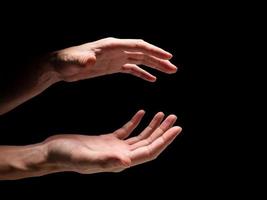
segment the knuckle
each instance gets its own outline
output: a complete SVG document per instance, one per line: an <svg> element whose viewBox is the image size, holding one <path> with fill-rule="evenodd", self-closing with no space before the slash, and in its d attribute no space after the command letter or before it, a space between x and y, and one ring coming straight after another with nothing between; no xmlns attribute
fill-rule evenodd
<svg viewBox="0 0 267 200"><path fill-rule="evenodd" d="M118 39L113 37L108 37L101 40L102 41L107 44L109 45L113 45L117 43Z"/></svg>
<svg viewBox="0 0 267 200"><path fill-rule="evenodd" d="M116 38L112 37L106 37L108 38L104 38L109 41L116 40Z"/></svg>
<svg viewBox="0 0 267 200"><path fill-rule="evenodd" d="M138 48L143 48L145 46L145 42L143 40L139 39L138 38L135 42L135 47Z"/></svg>
<svg viewBox="0 0 267 200"><path fill-rule="evenodd" d="M128 70L129 73L134 73L134 71L135 71L133 67L129 67Z"/></svg>
<svg viewBox="0 0 267 200"><path fill-rule="evenodd" d="M122 65L121 70L122 72L126 73L127 71L127 67L123 66Z"/></svg>
<svg viewBox="0 0 267 200"><path fill-rule="evenodd" d="M129 67L122 66L122 70L121 68L122 72L127 73L131 73L132 71L133 70Z"/></svg>

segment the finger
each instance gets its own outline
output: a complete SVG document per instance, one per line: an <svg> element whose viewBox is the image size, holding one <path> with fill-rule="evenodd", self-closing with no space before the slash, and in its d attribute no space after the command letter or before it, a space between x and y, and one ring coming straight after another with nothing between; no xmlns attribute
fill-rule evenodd
<svg viewBox="0 0 267 200"><path fill-rule="evenodd" d="M137 126L139 124L145 113L144 109L139 111L132 117L133 118L122 127L116 131L115 130L114 134L117 138L122 139L127 138L131 133Z"/></svg>
<svg viewBox="0 0 267 200"><path fill-rule="evenodd" d="M148 137L138 142L131 145L130 149L133 150L134 150L140 147L149 145L150 144L165 133L165 132L173 126L177 119L178 118L174 115L169 115L155 131Z"/></svg>
<svg viewBox="0 0 267 200"><path fill-rule="evenodd" d="M172 142L176 137L176 136L180 134L181 130L182 130L181 127L175 126L177 127L173 127L167 131L160 137L158 138L152 143L150 145L141 147L131 152L130 157L131 157L132 165L132 166L147 162L152 160L158 157L162 151L166 149L168 145L172 143Z"/></svg>
<svg viewBox="0 0 267 200"><path fill-rule="evenodd" d="M154 56L160 58L165 59L169 59L173 56L170 53L154 45L148 43L142 40L134 39L123 39L121 40L117 40L117 46L121 48L122 50L127 51L133 51L142 52L146 54Z"/></svg>
<svg viewBox="0 0 267 200"><path fill-rule="evenodd" d="M154 82L156 81L156 77L134 64L126 64L122 66L122 73L127 73L131 74L135 76L143 79L150 82Z"/></svg>
<svg viewBox="0 0 267 200"><path fill-rule="evenodd" d="M127 144L131 145L146 138L151 135L156 128L158 128L158 127L162 121L164 117L164 113L162 112L158 112L151 121L149 125L144 130L144 131L140 132L142 133L138 135L138 136L127 139L126 142Z"/></svg>
<svg viewBox="0 0 267 200"><path fill-rule="evenodd" d="M166 73L170 73L168 74L174 73L177 71L177 67L170 62L171 61L161 59L156 57L143 54L139 52L127 52L128 59L128 63L140 65L140 64L145 65L147 66L163 72Z"/></svg>

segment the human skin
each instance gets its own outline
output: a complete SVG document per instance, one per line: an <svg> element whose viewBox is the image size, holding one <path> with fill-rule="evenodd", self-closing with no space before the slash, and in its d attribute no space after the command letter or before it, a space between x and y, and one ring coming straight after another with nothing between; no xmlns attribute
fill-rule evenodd
<svg viewBox="0 0 267 200"><path fill-rule="evenodd" d="M89 174L103 172L119 172L130 167L150 161L156 158L175 138L181 132L181 128L177 126L173 126L176 120L176 115L170 115L161 123L164 117L162 112L157 113L149 124L138 136L132 137L128 137L133 130L139 123L145 112L141 110L135 114L133 118L121 128L111 133L97 136L77 135L73 134L57 135L50 137L41 143L27 146L0 146L0 180L11 180L37 176L58 172L63 172L70 171L85 174Z"/></svg>
<svg viewBox="0 0 267 200"><path fill-rule="evenodd" d="M23 146L0 146L0 179L5 180L10 180L43 175L58 172L70 171L88 174L100 172L117 172L132 166L146 162L155 159L175 138L181 131L180 127L174 125L176 119L176 115L170 115L163 121L164 115L162 112L157 113L147 127L138 136L129 138L130 134L139 123L145 112L141 110L136 113L131 120L121 128L111 133L95 136L62 134L53 136L38 144ZM20 86L9 90L8 94L2 94L0 105L0 113L1 115L15 108L21 104L39 94L52 85L60 81L70 82L82 80L104 75L116 73L128 73L153 83L157 78L137 65L144 65L169 74L174 73L178 70L169 60L173 55L155 46L141 40L108 38L57 51L44 56L37 61L33 62L26 74L19 81L21 82Z"/></svg>

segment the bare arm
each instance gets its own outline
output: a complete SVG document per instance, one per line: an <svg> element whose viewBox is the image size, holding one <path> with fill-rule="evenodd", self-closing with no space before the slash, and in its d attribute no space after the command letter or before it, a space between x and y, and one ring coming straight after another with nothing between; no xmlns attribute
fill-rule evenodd
<svg viewBox="0 0 267 200"><path fill-rule="evenodd" d="M67 171L72 171L81 173L114 172L155 159L175 138L181 131L181 127L172 127L176 120L176 116L170 115L161 123L164 117L164 113L157 113L147 128L143 130L139 136L128 138L130 134L139 123L144 114L144 111L139 111L132 119L121 128L112 133L98 136L70 135L61 135L53 136L41 143L33 145L23 146L0 146L0 179L18 179L28 177L39 176L51 173ZM173 55L157 47L143 41L139 40L107 38L102 40L65 49L52 53L33 63L25 74L18 81L17 86L8 91L6 94L0 94L0 115L9 111L40 93L56 82L61 81L71 82L114 73L128 73L148 81L155 82L157 78L137 65L145 65L160 71L167 73L175 73L177 69L169 60Z"/></svg>
<svg viewBox="0 0 267 200"><path fill-rule="evenodd" d="M0 180L11 180L35 176L40 176L55 171L55 167L54 167L47 162L47 149L45 144L39 144L24 146L0 146Z"/></svg>
<svg viewBox="0 0 267 200"><path fill-rule="evenodd" d="M114 73L127 73L141 78L147 81L154 82L157 78L137 65L144 65L166 73L175 73L177 69L169 60L172 56L171 54L161 49L142 40L124 39L107 38L89 43L64 49L50 54L37 61L32 63L28 70L23 74L21 76L14 87L9 89L5 94L0 94L0 115L1 115L13 109L19 105L39 94L56 82L63 81L69 82L81 80Z"/></svg>
<svg viewBox="0 0 267 200"><path fill-rule="evenodd" d="M13 82L6 88L6 92L0 94L0 115L4 114L30 99L36 96L42 92L53 84L59 81L58 74L55 72L53 67L49 61L48 57L45 57L33 63L26 68L22 75L21 73L18 79Z"/></svg>
<svg viewBox="0 0 267 200"><path fill-rule="evenodd" d="M162 112L156 114L148 126L138 136L132 137L128 137L140 122L145 112L141 110L134 115L133 118L122 127L111 133L98 136L74 135L59 135L53 136L41 143L27 146L0 146L0 180L8 180L19 179L29 177L40 176L51 173L69 171L88 174L103 172L118 172L133 166L150 161L158 157L161 153L175 138L181 132L181 128L177 126L173 126L176 120L176 116L170 115L163 121L164 115Z"/></svg>

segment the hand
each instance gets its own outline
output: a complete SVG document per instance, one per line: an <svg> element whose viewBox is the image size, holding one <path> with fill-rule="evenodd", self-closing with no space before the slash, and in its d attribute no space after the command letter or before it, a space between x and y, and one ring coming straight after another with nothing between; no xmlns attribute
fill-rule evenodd
<svg viewBox="0 0 267 200"><path fill-rule="evenodd" d="M60 79L69 82L115 73L128 73L141 78L145 80L153 82L156 81L156 77L137 65L144 65L166 73L175 73L177 69L169 60L172 56L171 54L161 49L142 40L106 38L94 42L72 47L55 52L52 57L52 64Z"/></svg>
<svg viewBox="0 0 267 200"><path fill-rule="evenodd" d="M156 158L175 138L181 131L181 127L173 126L176 120L176 115L170 115L162 122L164 115L162 112L156 114L148 126L141 133L141 134L135 137L127 138L140 122L145 112L141 110L135 114L133 118L121 128L110 134L97 136L73 135L57 135L49 138L44 142L47 144L48 152L48 163L55 165L61 170L58 171L73 171L88 174L100 172L116 172L121 171L131 166L132 166L147 162Z"/></svg>

